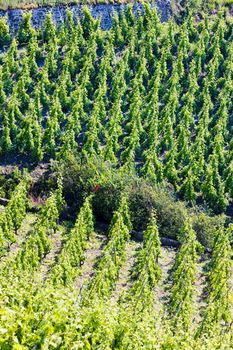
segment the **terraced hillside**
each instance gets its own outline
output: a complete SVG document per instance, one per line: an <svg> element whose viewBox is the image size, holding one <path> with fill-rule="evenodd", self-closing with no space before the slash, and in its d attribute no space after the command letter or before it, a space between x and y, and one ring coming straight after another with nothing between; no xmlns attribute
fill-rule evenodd
<svg viewBox="0 0 233 350"><path fill-rule="evenodd" d="M172 19L166 23L161 22L156 11L145 5L144 12L135 17L130 6L119 16L114 17L112 29L103 31L98 20L93 19L86 7L81 19L76 22L69 11L65 23L57 28L48 14L42 29L32 28L30 14L26 14L18 32L12 37L5 19L0 19L0 153L1 157L0 194L0 288L0 349L94 349L229 350L233 348L232 209L233 185L233 91L232 66L233 22L221 12L212 16L188 15L178 24Z"/></svg>
<svg viewBox="0 0 233 350"><path fill-rule="evenodd" d="M192 228L190 219L186 219L180 235L181 246L179 250L161 246L155 213L149 218L142 243L130 239L131 225L127 202L127 198L123 195L118 209L115 213L107 233L95 232L91 203L92 198L88 196L76 217L76 221L70 229L60 220L58 224L61 194L59 188L46 200L37 214L25 213L26 197L22 198L17 211L14 206L16 194L23 194L27 180L23 180L16 188L8 205L1 214L2 240L5 251L1 258L1 329L0 349L30 349L34 347L45 349L66 349L70 348L91 349L103 348L116 349L178 348L187 349L232 349L232 271L230 237L232 230L231 226L226 230L220 229L216 232L212 254L204 254Z"/></svg>
<svg viewBox="0 0 233 350"><path fill-rule="evenodd" d="M212 21L205 19L195 24L191 16L179 27L173 22L161 23L155 11L145 6L145 12L136 19L130 6L120 18L115 17L112 29L106 32L102 31L97 20L92 19L86 8L82 21L75 24L70 13L65 23L56 29L49 14L41 31L35 31L30 25L30 14L26 15L17 36L12 40L6 32L2 34L1 42L7 44L1 57L0 81L1 89L1 120L2 128L0 137L1 155L6 158L23 156L36 163L49 158L65 159L69 153L76 153L89 160L96 158L109 163L123 172L136 172L153 183L163 185L165 181L171 183L180 197L192 203L204 202L217 213L231 211L233 189L232 143L232 22L228 23L221 14Z"/></svg>

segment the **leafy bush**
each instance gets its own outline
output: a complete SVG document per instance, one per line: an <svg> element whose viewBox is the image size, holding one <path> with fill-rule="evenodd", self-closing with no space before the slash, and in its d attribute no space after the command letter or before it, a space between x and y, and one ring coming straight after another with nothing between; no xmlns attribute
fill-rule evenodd
<svg viewBox="0 0 233 350"><path fill-rule="evenodd" d="M10 198L12 193L17 185L18 185L20 181L23 177L23 173L16 167L14 171L12 173L6 174L0 174L0 197L9 198Z"/></svg>
<svg viewBox="0 0 233 350"><path fill-rule="evenodd" d="M62 171L61 169L63 180L63 194L67 204L76 208L79 208L92 189L93 178L95 177L95 171L92 167L87 165L88 164L83 165L81 160L77 160L75 157L70 155L62 164Z"/></svg>
<svg viewBox="0 0 233 350"><path fill-rule="evenodd" d="M202 212L195 215L194 214L193 221L193 225L194 229L196 232L198 239L202 245L203 245L210 248L212 247L214 238L214 234L216 230L223 226L224 223L226 218L224 215L209 216L205 213Z"/></svg>
<svg viewBox="0 0 233 350"><path fill-rule="evenodd" d="M175 238L179 232L182 226L186 216L187 212L185 206L180 202L175 202L171 195L163 190L152 186L148 184L144 179L138 179L133 182L129 190L129 206L132 213L132 219L133 225L135 230L144 230L146 226L148 217L153 209L155 209L157 216L160 235Z"/></svg>
<svg viewBox="0 0 233 350"><path fill-rule="evenodd" d="M101 162L97 158L93 163L70 156L62 163L63 193L65 199L68 205L75 211L81 206L84 200L90 193L94 193L93 200L93 213L97 221L103 222L109 224L111 220L113 213L118 208L121 195L124 191L128 199L129 208L131 215L133 229L137 231L144 231L148 222L148 218L154 209L156 212L159 231L161 236L177 239L187 217L191 215L193 222L193 227L196 232L198 240L205 246L210 247L213 239L213 234L219 226L224 223L225 216L210 216L203 212L198 211L194 208L187 208L183 201L176 201L169 189L161 188L150 185L146 180L126 172L122 173L110 167L108 163ZM58 168L61 169L60 163L51 179L57 174Z"/></svg>

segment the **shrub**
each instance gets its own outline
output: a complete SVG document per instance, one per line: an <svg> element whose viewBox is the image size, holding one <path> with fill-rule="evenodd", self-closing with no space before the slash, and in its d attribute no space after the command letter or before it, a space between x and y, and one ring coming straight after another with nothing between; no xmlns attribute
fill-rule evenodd
<svg viewBox="0 0 233 350"><path fill-rule="evenodd" d="M22 171L21 173L17 167L12 171L12 172L0 174L0 197L8 198L9 199L15 188L23 177Z"/></svg>
<svg viewBox="0 0 233 350"><path fill-rule="evenodd" d="M129 192L129 204L130 210L132 214L132 220L134 229L140 231L145 230L148 218L152 210L155 209L156 211L160 235L175 238L179 232L183 224L186 214L186 209L184 205L180 202L175 202L170 194L161 189L152 186L148 184L145 180L141 179L136 179L131 185Z"/></svg>
<svg viewBox="0 0 233 350"><path fill-rule="evenodd" d="M114 211L118 209L121 193L125 191L126 184L130 181L130 177L123 177L116 172L111 170L108 177L106 177L98 184L95 191L96 191L95 195L93 199L93 210L97 220L102 221L106 223L110 223Z"/></svg>
<svg viewBox="0 0 233 350"><path fill-rule="evenodd" d="M78 210L87 196L93 193L93 213L97 221L109 224L114 211L117 210L122 192L126 194L132 221L133 229L137 231L144 231L148 222L148 218L154 209L156 212L160 236L177 239L187 216L192 216L193 222L193 227L196 232L198 240L205 246L211 247L213 237L212 236L218 226L224 223L224 216L216 216L210 217L206 213L198 211L192 208L187 209L184 202L176 201L169 189L159 188L151 185L144 179L131 174L119 172L117 169L112 168L109 164L93 158L91 162L86 159L81 159L70 156L62 163L57 164L57 169L54 174L55 178L58 170L62 172L63 182L63 196L67 203L74 211Z"/></svg>
<svg viewBox="0 0 233 350"><path fill-rule="evenodd" d="M111 171L106 164L98 159L94 159L90 160L85 158L80 158L70 155L61 163L59 163L59 168L61 169L63 180L63 194L67 204L76 208L79 208L82 204L84 200L91 192L96 193L98 192L98 188L102 190L101 186L105 183L105 178L111 178Z"/></svg>
<svg viewBox="0 0 233 350"><path fill-rule="evenodd" d="M198 240L199 240L202 245L206 247L211 248L213 243L214 238L214 234L218 228L219 228L224 225L224 224L226 217L225 215L221 215L209 216L205 213L204 212L200 212L200 213L195 214L193 218L193 227L196 232Z"/></svg>

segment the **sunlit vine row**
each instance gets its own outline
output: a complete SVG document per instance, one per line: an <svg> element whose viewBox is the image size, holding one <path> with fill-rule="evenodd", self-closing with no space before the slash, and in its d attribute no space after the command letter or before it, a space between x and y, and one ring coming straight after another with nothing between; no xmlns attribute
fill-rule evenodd
<svg viewBox="0 0 233 350"><path fill-rule="evenodd" d="M27 188L28 184L26 180L22 180L17 186L13 192L12 191L11 197L4 211L0 215L0 255L3 255L9 245L16 240L17 232L21 225L26 215L26 211L28 206L27 192Z"/></svg>
<svg viewBox="0 0 233 350"><path fill-rule="evenodd" d="M145 11L136 18L130 6L119 17L114 17L112 29L105 32L100 29L99 21L92 18L86 8L81 20L76 22L68 11L66 21L57 29L48 15L41 30L34 30L30 24L30 14L26 14L19 31L12 40L6 39L6 49L1 60L0 75L0 102L3 112L1 116L2 128L0 138L2 156L24 154L39 162L47 156L64 159L71 153L91 159L96 157L128 172L135 171L153 183L164 185L168 182L173 185L178 195L191 203L201 199L217 213L225 211L231 200L232 194L232 131L231 126L232 102L232 23L227 23L220 13L212 22L205 18L196 23L190 16L179 26L171 20L167 23L161 23L156 12L145 5Z"/></svg>
<svg viewBox="0 0 233 350"><path fill-rule="evenodd" d="M87 246L87 242L93 233L94 231L93 220L93 216L91 207L90 198L88 197L81 208L76 220L75 224L70 233L68 238L62 251L59 255L58 262L54 266L51 272L53 282L55 285L61 283L65 285L71 283L75 278L78 274L78 270L85 258L84 256L84 252Z"/></svg>
<svg viewBox="0 0 233 350"><path fill-rule="evenodd" d="M125 256L125 252L126 242L130 239L129 229L130 221L126 197L123 196L120 203L118 211L116 211L114 215L110 226L109 235L109 240L98 263L98 265L93 278L88 285L84 291L83 295L83 299L84 303L91 299L98 297L102 297L107 296L111 293L117 280L120 268L124 262Z"/></svg>

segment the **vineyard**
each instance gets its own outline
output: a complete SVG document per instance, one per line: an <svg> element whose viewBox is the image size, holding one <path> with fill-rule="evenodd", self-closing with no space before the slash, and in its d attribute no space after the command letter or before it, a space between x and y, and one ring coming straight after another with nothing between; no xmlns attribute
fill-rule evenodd
<svg viewBox="0 0 233 350"><path fill-rule="evenodd" d="M210 16L187 14L180 24L173 19L162 23L156 11L144 4L144 11L135 15L130 5L118 16L114 16L112 28L106 32L101 29L99 20L92 18L88 9L84 7L82 19L74 18L68 10L66 21L57 28L49 13L41 29L32 28L30 12L25 14L19 30L11 34L5 18L0 19L0 157L1 161L0 190L0 228L0 350L39 349L127 349L196 350L233 349L233 268L232 264L233 206L233 20L222 12Z"/></svg>

